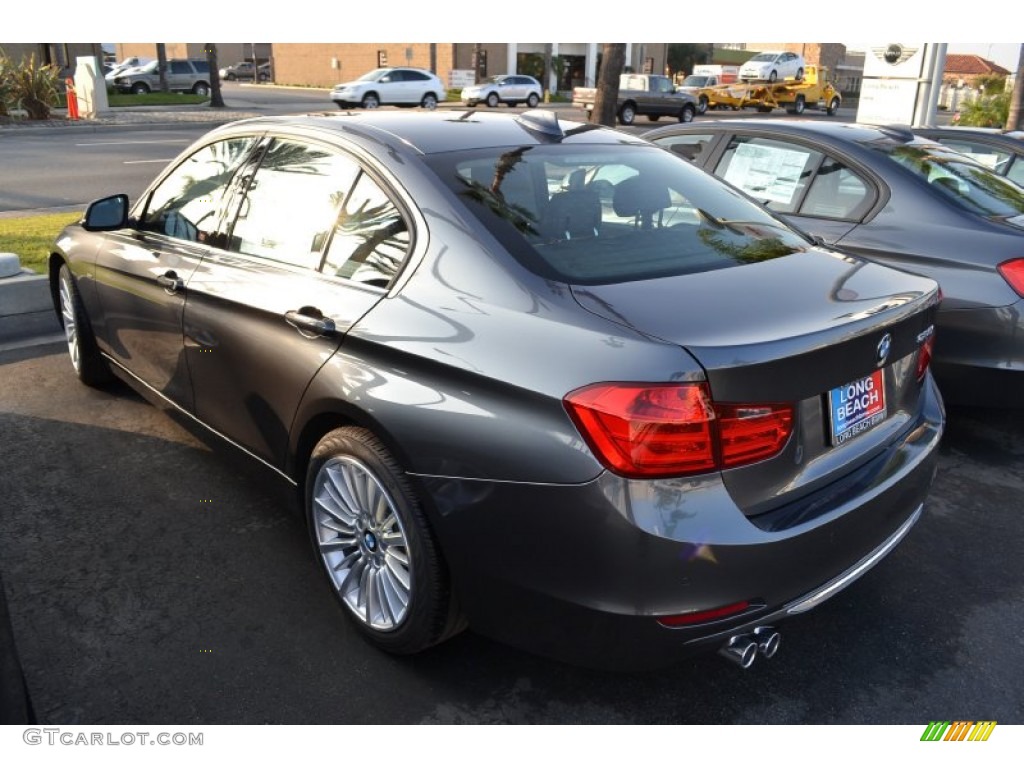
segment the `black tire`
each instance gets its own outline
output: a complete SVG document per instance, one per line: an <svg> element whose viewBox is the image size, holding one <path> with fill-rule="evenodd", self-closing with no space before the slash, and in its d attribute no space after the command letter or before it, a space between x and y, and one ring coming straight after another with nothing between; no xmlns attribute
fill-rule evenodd
<svg viewBox="0 0 1024 768"><path fill-rule="evenodd" d="M138 95L150 93L150 89L147 83L139 82L132 85L131 89L131 93Z"/></svg>
<svg viewBox="0 0 1024 768"><path fill-rule="evenodd" d="M698 100L697 105L697 113L703 115L708 111L709 107L709 101L707 96L701 95Z"/></svg>
<svg viewBox="0 0 1024 768"><path fill-rule="evenodd" d="M108 364L100 353L68 264L62 264L58 273L57 295L60 309L59 318L64 330L72 365L78 378L82 383L92 387L101 387L111 381L112 375Z"/></svg>
<svg viewBox="0 0 1024 768"><path fill-rule="evenodd" d="M305 496L306 515L314 551L334 593L357 630L374 646L394 654L412 654L423 650L462 630L466 626L457 608L446 567L425 513L402 468L379 439L362 427L343 427L326 434L313 450L306 477ZM353 479L359 483L360 493L351 492Z"/></svg>
<svg viewBox="0 0 1024 768"><path fill-rule="evenodd" d="M361 101L361 107L364 109L375 109L379 107L380 103L378 95L374 92L370 92L365 94Z"/></svg>
<svg viewBox="0 0 1024 768"><path fill-rule="evenodd" d="M778 77L778 74L776 70L772 70L769 75L768 80L769 83L775 83Z"/></svg>
<svg viewBox="0 0 1024 768"><path fill-rule="evenodd" d="M430 110L436 109L438 105L438 100L437 95L431 92L424 95L421 101L420 106L425 109Z"/></svg>
<svg viewBox="0 0 1024 768"><path fill-rule="evenodd" d="M226 80L231 81L235 80L236 76L232 73L228 73L225 77Z"/></svg>
<svg viewBox="0 0 1024 768"><path fill-rule="evenodd" d="M486 103L489 108L495 108L499 106L499 99L497 93L492 92L487 95L486 99Z"/></svg>
<svg viewBox="0 0 1024 768"><path fill-rule="evenodd" d="M209 96L211 92L211 86L207 83L200 81L195 84L192 89L192 93L196 95L205 96Z"/></svg>
<svg viewBox="0 0 1024 768"><path fill-rule="evenodd" d="M530 93L527 98L527 104L529 108L536 108L540 101L539 95L535 93Z"/></svg>
<svg viewBox="0 0 1024 768"><path fill-rule="evenodd" d="M801 94L797 96L791 108L787 109L788 114L801 115L805 112L806 104L805 96Z"/></svg>
<svg viewBox="0 0 1024 768"><path fill-rule="evenodd" d="M761 113L769 113L772 111L772 107L768 106L761 105L756 107L757 111Z"/></svg>
<svg viewBox="0 0 1024 768"><path fill-rule="evenodd" d="M686 104L682 108L678 117L678 121L681 123L688 123L693 121L696 114L696 109L694 105L690 104Z"/></svg>
<svg viewBox="0 0 1024 768"><path fill-rule="evenodd" d="M647 115L648 120L651 122L656 122L660 119L660 115L654 114L656 115Z"/></svg>
<svg viewBox="0 0 1024 768"><path fill-rule="evenodd" d="M840 105L840 101L838 97L833 97L830 101L827 107L827 115L832 116L836 114L838 110Z"/></svg>
<svg viewBox="0 0 1024 768"><path fill-rule="evenodd" d="M621 125L631 125L635 122L636 114L636 106L630 102L626 102L619 110L618 119Z"/></svg>
<svg viewBox="0 0 1024 768"><path fill-rule="evenodd" d="M802 81L804 77L804 70L802 67L798 69L796 76L796 80L798 81Z"/></svg>

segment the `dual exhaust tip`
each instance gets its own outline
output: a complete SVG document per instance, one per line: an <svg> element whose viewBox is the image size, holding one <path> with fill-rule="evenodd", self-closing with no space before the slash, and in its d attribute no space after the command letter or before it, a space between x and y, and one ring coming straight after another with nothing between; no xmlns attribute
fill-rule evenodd
<svg viewBox="0 0 1024 768"><path fill-rule="evenodd" d="M764 626L755 628L751 633L731 637L728 643L719 650L720 654L742 668L747 669L753 664L759 655L765 658L771 658L777 653L781 642L781 635L775 628Z"/></svg>

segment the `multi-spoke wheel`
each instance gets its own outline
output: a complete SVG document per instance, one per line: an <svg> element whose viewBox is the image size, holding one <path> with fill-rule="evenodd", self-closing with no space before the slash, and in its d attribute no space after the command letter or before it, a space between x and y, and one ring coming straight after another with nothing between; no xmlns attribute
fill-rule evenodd
<svg viewBox="0 0 1024 768"><path fill-rule="evenodd" d="M74 369L79 379L88 386L100 386L108 382L111 377L109 367L99 352L87 318L85 314L69 267L65 264L60 267L58 275L58 287L60 310L60 317L64 330L70 358Z"/></svg>
<svg viewBox="0 0 1024 768"><path fill-rule="evenodd" d="M334 591L363 634L376 645L394 653L414 653L436 643L462 628L452 597L445 567L427 520L400 467L378 440L366 430L349 427L330 432L314 449L307 477L307 509L313 545Z"/></svg>

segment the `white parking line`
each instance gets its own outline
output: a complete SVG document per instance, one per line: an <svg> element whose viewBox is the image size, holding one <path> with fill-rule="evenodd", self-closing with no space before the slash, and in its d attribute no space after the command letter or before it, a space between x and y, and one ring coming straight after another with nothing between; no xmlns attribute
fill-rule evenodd
<svg viewBox="0 0 1024 768"><path fill-rule="evenodd" d="M122 161L123 164L136 164L159 163L163 163L165 164L171 161L173 158L168 159L160 159L146 160L126 161Z"/></svg>

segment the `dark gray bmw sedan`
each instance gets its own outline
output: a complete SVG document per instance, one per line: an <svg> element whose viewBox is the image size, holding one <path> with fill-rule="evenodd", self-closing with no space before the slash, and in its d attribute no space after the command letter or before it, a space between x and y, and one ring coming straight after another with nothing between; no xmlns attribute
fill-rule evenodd
<svg viewBox="0 0 1024 768"><path fill-rule="evenodd" d="M370 642L392 653L417 653L468 626L493 638L575 663L623 667L658 666L699 650L716 649L745 667L779 649L777 622L808 610L845 588L892 551L919 518L934 472L944 411L929 369L938 292L935 282L820 248L728 186L656 147L607 128L559 121L548 111L508 115L454 111L429 113L376 112L243 121L212 131L177 158L131 208L123 194L100 200L58 237L50 262L52 288L74 369L85 384L100 385L114 375L241 448L298 490L319 567L349 617Z"/></svg>
<svg viewBox="0 0 1024 768"><path fill-rule="evenodd" d="M667 126L643 134L650 141L694 160L696 164L742 190L793 225L817 237L830 247L938 281L944 297L937 316L934 372L946 401L983 406L1024 406L1024 196L1023 188L961 153L906 129L805 119L705 121L695 126Z"/></svg>

